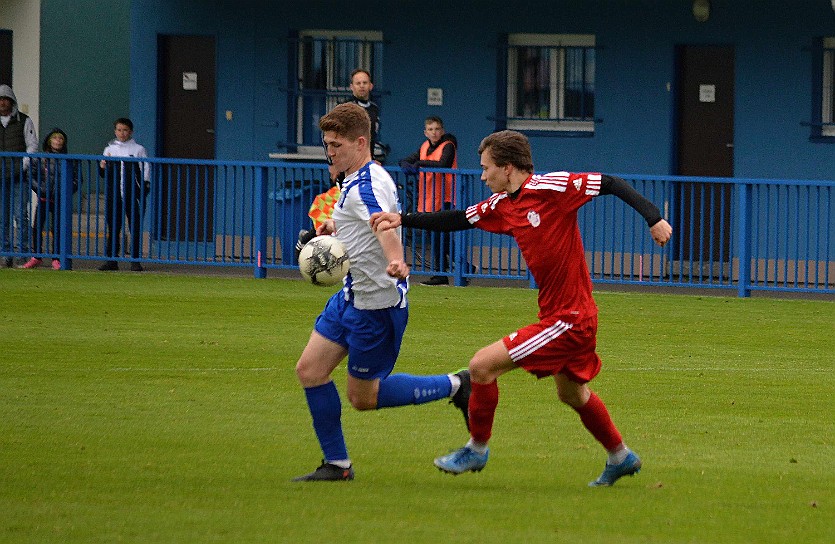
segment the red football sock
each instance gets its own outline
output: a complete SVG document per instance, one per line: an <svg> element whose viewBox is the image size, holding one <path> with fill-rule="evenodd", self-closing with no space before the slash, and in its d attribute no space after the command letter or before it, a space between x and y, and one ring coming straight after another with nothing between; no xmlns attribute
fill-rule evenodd
<svg viewBox="0 0 835 544"><path fill-rule="evenodd" d="M586 404L579 408L574 408L579 415L582 422L587 429L604 447L608 451L612 451L622 444L622 437L612 420L604 403L593 391Z"/></svg>
<svg viewBox="0 0 835 544"><path fill-rule="evenodd" d="M499 392L497 382L495 381L488 384L483 384L472 382L472 389L468 407L469 414L470 430L473 441L486 444L491 437L495 411L498 404Z"/></svg>

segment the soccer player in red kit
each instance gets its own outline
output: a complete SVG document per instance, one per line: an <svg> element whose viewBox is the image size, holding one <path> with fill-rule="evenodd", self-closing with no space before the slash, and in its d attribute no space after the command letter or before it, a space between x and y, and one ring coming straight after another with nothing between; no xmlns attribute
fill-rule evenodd
<svg viewBox="0 0 835 544"><path fill-rule="evenodd" d="M604 472L589 486L610 486L623 476L636 474L641 468L641 459L626 446L603 401L587 385L600 372L601 362L596 352L597 308L592 296L592 287L577 220L577 210L598 195L612 194L622 199L646 219L653 240L662 246L670 239L672 228L661 216L658 208L636 191L623 179L605 174L556 172L534 176L530 146L526 137L518 132L505 130L486 137L479 146L483 180L493 193L490 198L466 209L413 214L377 213L370 218L374 229L388 229L400 226L447 232L472 228L513 236L538 287L539 322L526 326L479 350L468 363L473 385L468 407L471 438L465 446L434 461L436 468L452 474L481 470L486 464L489 452L488 446L499 395L497 380L502 374L520 367L538 377L554 376L559 399L577 411L584 426L609 453Z"/></svg>

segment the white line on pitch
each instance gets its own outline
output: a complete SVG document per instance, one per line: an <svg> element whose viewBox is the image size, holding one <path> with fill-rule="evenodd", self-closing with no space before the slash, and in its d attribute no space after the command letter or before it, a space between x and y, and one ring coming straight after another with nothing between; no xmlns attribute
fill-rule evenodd
<svg viewBox="0 0 835 544"><path fill-rule="evenodd" d="M614 368L610 367L606 368L604 363L604 367L607 372L625 371L628 372L658 372L662 371L685 372L793 372L797 373L808 372L832 372L833 368L803 368L793 367L779 368L771 367L761 368L757 367L753 368L702 367L632 367Z"/></svg>
<svg viewBox="0 0 835 544"><path fill-rule="evenodd" d="M273 371L277 369L274 367L247 368L170 368L162 367L156 368L122 367L108 369L111 371L116 372L230 372L247 371L253 372Z"/></svg>

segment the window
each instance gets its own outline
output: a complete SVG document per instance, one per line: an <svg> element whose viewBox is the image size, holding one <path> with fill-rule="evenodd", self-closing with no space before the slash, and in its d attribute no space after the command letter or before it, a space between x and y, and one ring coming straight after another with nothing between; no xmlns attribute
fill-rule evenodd
<svg viewBox="0 0 835 544"><path fill-rule="evenodd" d="M830 37L823 40L822 61L821 104L821 121L820 136L831 137L835 136L835 38Z"/></svg>
<svg viewBox="0 0 835 544"><path fill-rule="evenodd" d="M594 132L595 48L595 37L591 35L519 34L512 34L508 36L507 53L506 108L506 125L509 129L578 132Z"/></svg>
<svg viewBox="0 0 835 544"><path fill-rule="evenodd" d="M297 85L289 90L293 117L289 121L289 139L298 147L298 152L304 152L307 146L314 146L314 152L321 150L321 138L318 126L320 117L351 96L349 88L351 72L358 67L370 71L374 83L379 86L382 69L382 32L372 31L304 30L299 33L294 62ZM375 101L377 92L375 88Z"/></svg>

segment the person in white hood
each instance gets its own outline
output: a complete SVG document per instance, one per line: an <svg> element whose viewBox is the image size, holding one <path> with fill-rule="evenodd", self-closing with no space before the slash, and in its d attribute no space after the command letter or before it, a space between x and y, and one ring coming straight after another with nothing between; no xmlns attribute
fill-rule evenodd
<svg viewBox="0 0 835 544"><path fill-rule="evenodd" d="M148 162L102 160L100 164L100 175L104 177L106 202L105 209L106 225L105 256L112 258L98 268L103 271L118 270L118 262L112 259L122 255L121 249L123 220L126 215L130 238L130 270L135 271L143 271L139 260L141 256L142 228L145 205L150 187L150 166ZM133 139L133 122L126 118L119 118L114 123L114 133L116 138L110 142L104 150L103 155L109 157L148 157L146 149Z"/></svg>
<svg viewBox="0 0 835 544"><path fill-rule="evenodd" d="M29 158L8 157L0 160L0 250L4 257L4 266L11 267L15 264L11 253L16 250L21 253L30 253L32 231L29 215L31 203L31 192L26 174L29 164ZM33 121L25 114L19 111L16 96L10 86L0 84L0 151L34 153L38 151L38 140ZM13 228L16 223L18 230L15 237Z"/></svg>

